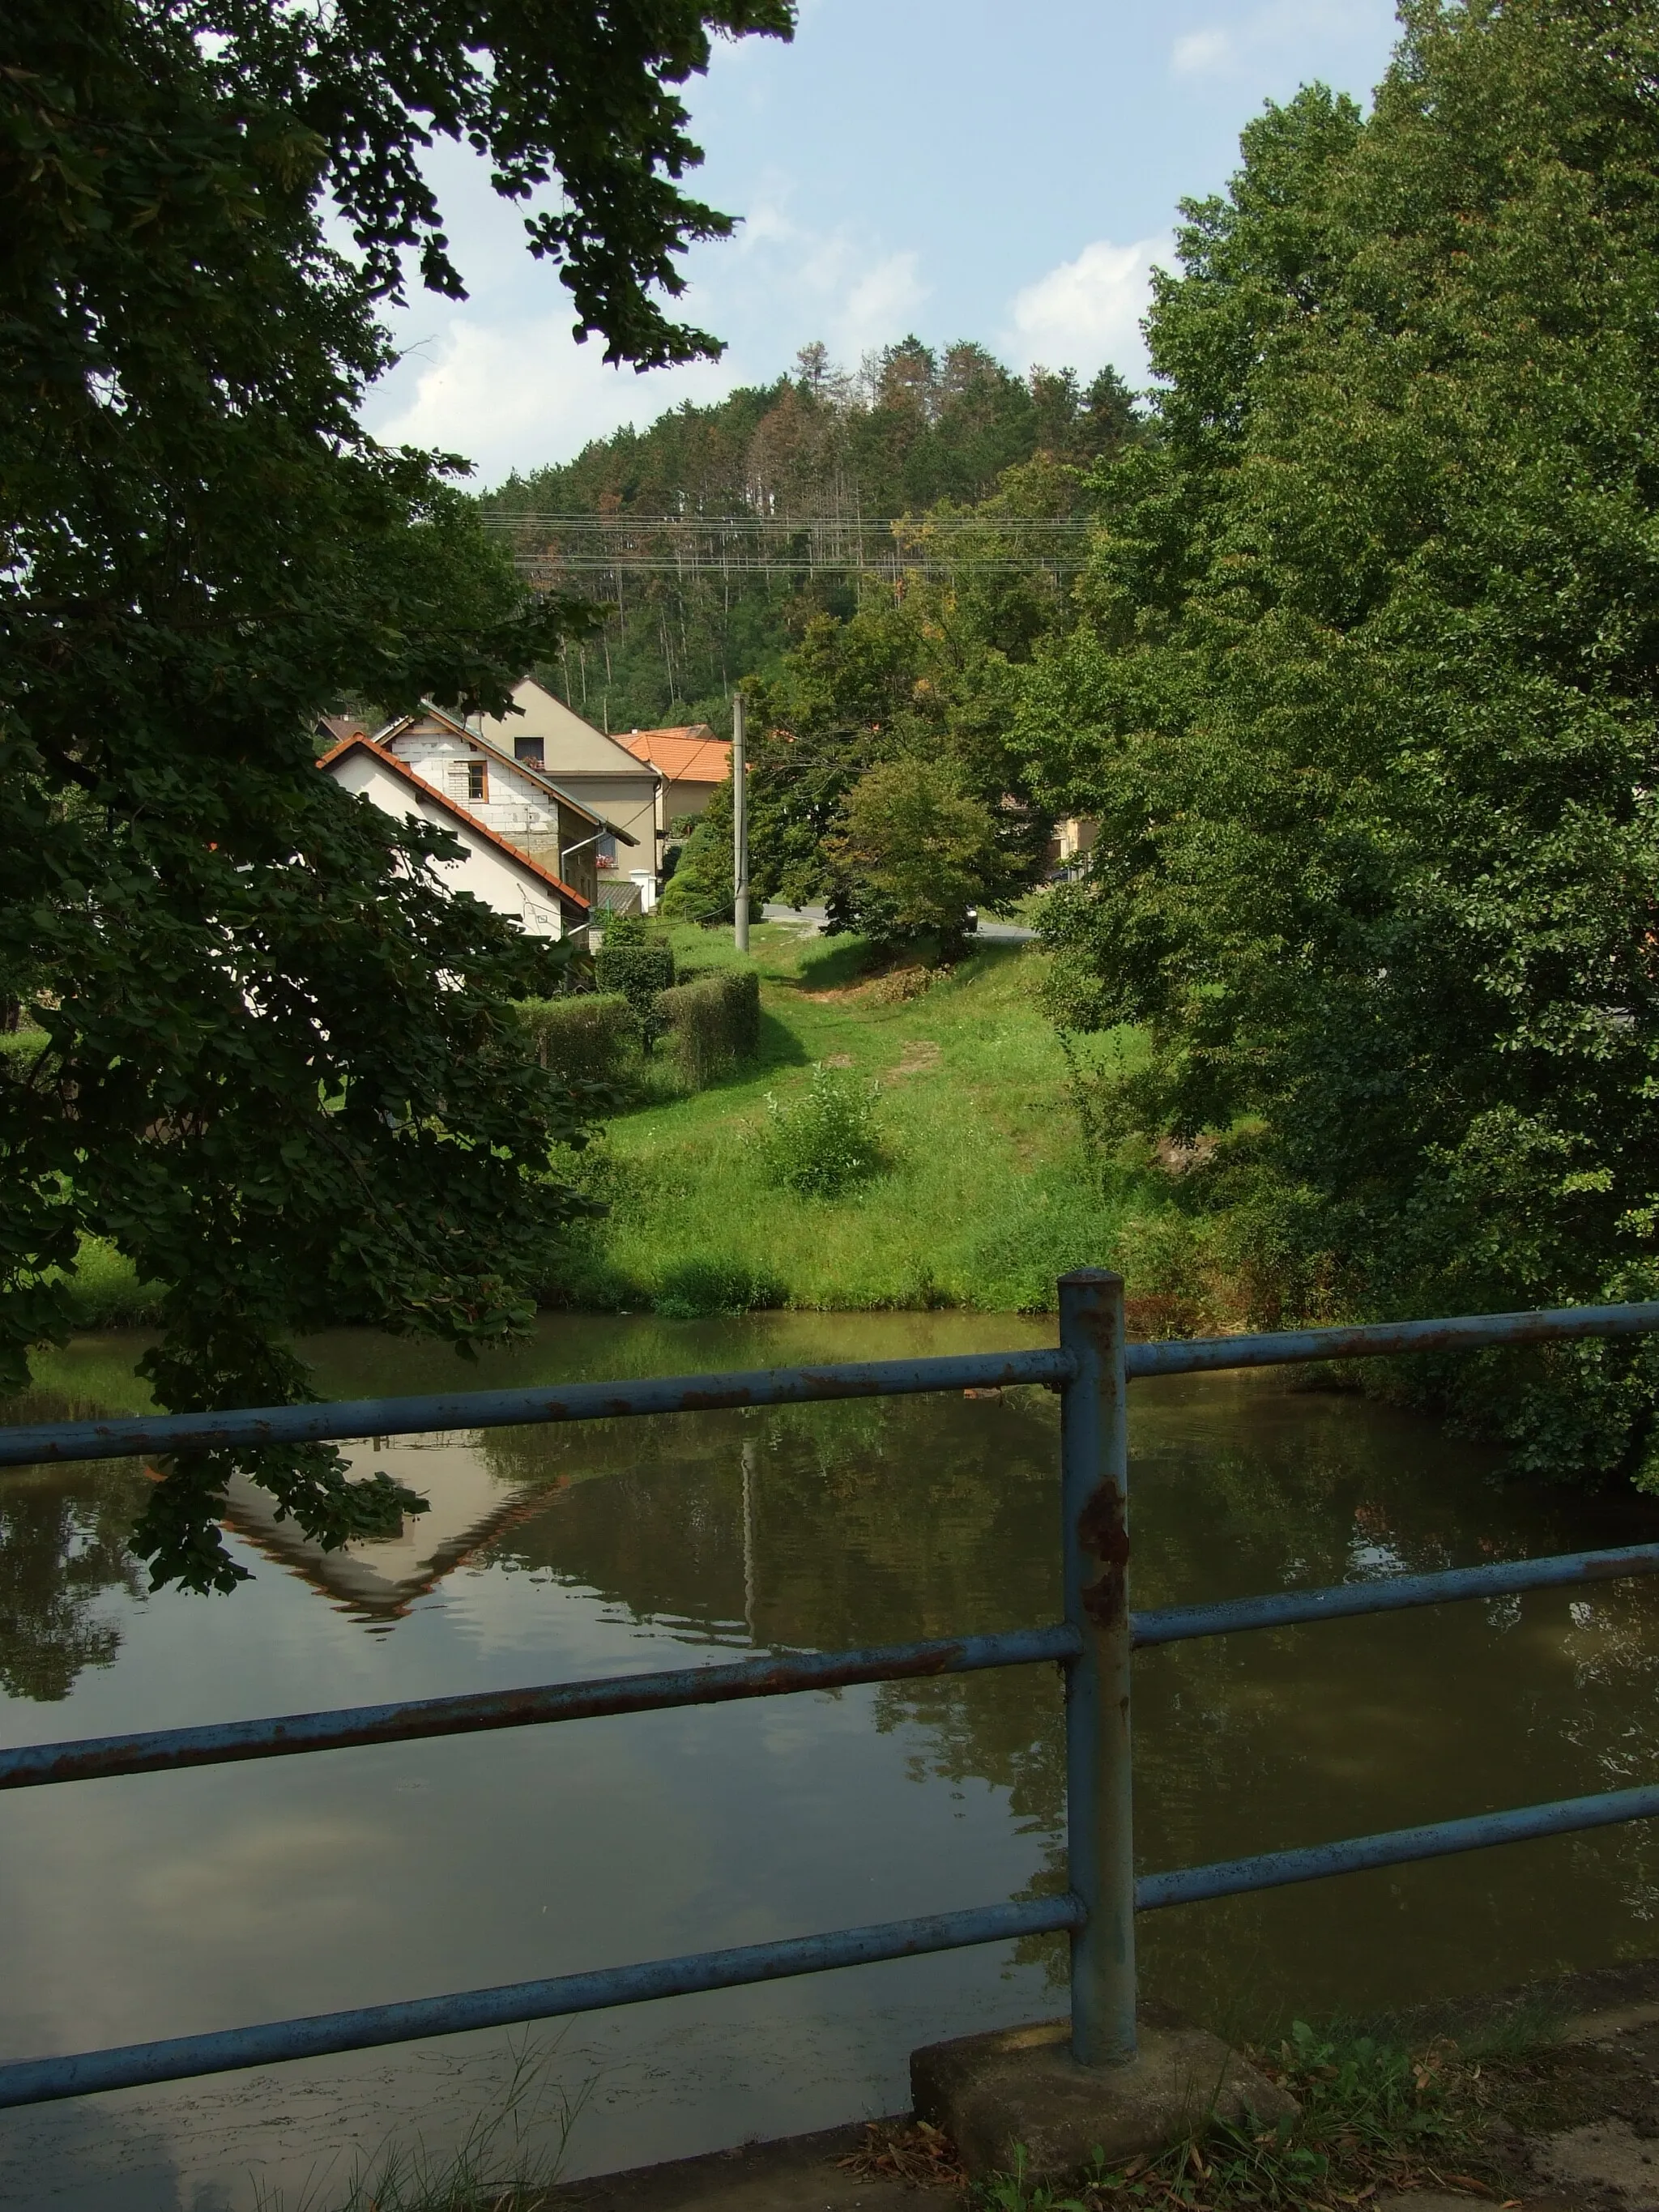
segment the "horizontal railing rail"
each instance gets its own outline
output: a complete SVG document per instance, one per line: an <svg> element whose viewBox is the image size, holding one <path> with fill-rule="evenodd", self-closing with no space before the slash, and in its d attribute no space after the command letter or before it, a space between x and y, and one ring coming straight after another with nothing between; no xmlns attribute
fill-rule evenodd
<svg viewBox="0 0 1659 2212"><path fill-rule="evenodd" d="M1140 1878L1136 1883L1136 1910L1144 1911L1495 1846L1659 1816L1659 1787L1650 1786L1575 1798L1283 1850Z"/></svg>
<svg viewBox="0 0 1659 2212"><path fill-rule="evenodd" d="M1035 1385L1059 1389L1076 1376L1075 1356L1063 1346L1006 1352L702 1374L514 1389L477 1391L16 1426L0 1430L0 1468L216 1449L235 1449L721 1410L780 1404ZM1646 1304L1127 1345L1123 1363L1127 1379L1645 1333L1659 1328L1659 1301Z"/></svg>
<svg viewBox="0 0 1659 2212"><path fill-rule="evenodd" d="M1042 1348L1010 1352L690 1375L680 1376L108 1419L0 1430L0 1467L216 1449L234 1449L712 1411L783 1404L1034 1385L1057 1387L1071 1377L1074 1364L1064 1351Z"/></svg>
<svg viewBox="0 0 1659 2212"><path fill-rule="evenodd" d="M1132 1613L1127 1607L1126 1384L1139 1377L1627 1335L1659 1330L1659 1302L1166 1343L1126 1345L1120 1280L1086 1270L1062 1280L1058 1348L38 1425L0 1431L0 1467L395 1435L1036 1384L1060 1392L1064 1620L1047 1626L830 1652L789 1653L573 1682L17 1747L0 1753L0 1790L124 1777L506 1729L1055 1661L1066 1670L1069 1886L1065 1893L534 1981L79 2054L0 2063L0 2106L21 2105L746 1984L960 1947L1063 1932L1071 1936L1073 2051L1091 2064L1126 2060L1134 2048L1133 1917L1138 1912L1659 1815L1659 1787L1638 1787L1143 1876L1133 1875L1128 1735L1130 1653L1140 1648L1659 1572L1659 1543L1447 1570Z"/></svg>
<svg viewBox="0 0 1659 2212"><path fill-rule="evenodd" d="M1073 1657L1080 1648L1077 1632L1062 1625L1005 1633L717 1664L532 1687L15 1748L0 1753L0 1790L109 1778L743 1699L895 1680L918 1679Z"/></svg>
<svg viewBox="0 0 1659 2212"><path fill-rule="evenodd" d="M1073 1929L1082 1918L1079 1899L1061 1894L555 1978L52 2058L0 2064L0 2108L504 2026L941 1951Z"/></svg>
<svg viewBox="0 0 1659 2212"><path fill-rule="evenodd" d="M15 1747L0 1752L0 1791L155 1772L842 1687L891 1680L916 1680L1077 1657L1080 1634L1066 1623L1045 1627L833 1652L801 1654L434 1698ZM1374 1580L1129 1615L1132 1641L1138 1649L1222 1635L1659 1572L1659 1544Z"/></svg>
<svg viewBox="0 0 1659 2212"><path fill-rule="evenodd" d="M1124 1366L1127 1379L1298 1364L1482 1349L1645 1334L1659 1329L1659 1301L1613 1306L1582 1307L1195 1340L1137 1343L1126 1346Z"/></svg>
<svg viewBox="0 0 1659 2212"><path fill-rule="evenodd" d="M1293 1590L1130 1614L1132 1640L1138 1649L1257 1629L1278 1628L1526 1592L1532 1589L1638 1577L1659 1571L1659 1543L1600 1552L1570 1554L1416 1574L1403 1573L1306 1590Z"/></svg>

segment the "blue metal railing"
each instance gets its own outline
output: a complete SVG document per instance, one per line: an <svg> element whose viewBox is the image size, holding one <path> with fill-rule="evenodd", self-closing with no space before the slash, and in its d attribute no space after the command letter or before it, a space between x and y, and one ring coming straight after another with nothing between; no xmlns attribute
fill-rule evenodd
<svg viewBox="0 0 1659 2212"><path fill-rule="evenodd" d="M1127 1384L1138 1376L1632 1334L1659 1330L1659 1303L1158 1344L1126 1343L1121 1280L1093 1270L1061 1279L1058 1349L217 1413L52 1425L0 1431L0 1468L222 1446L349 1438L1036 1383L1060 1393L1064 1620L1051 1626L314 1713L22 1747L0 1753L0 1790L52 1784L1042 1662L1066 1668L1068 1885L1066 1893L520 1984L100 2051L0 2064L2 2107L564 2014L1047 1932L1071 1937L1073 2050L1085 2064L1124 2063L1135 2051L1134 1915L1166 1906L1659 1815L1659 1787L1637 1788L1135 1878L1133 1867L1130 1729L1132 1651L1154 1644L1659 1571L1659 1543L1133 1613L1127 1607Z"/></svg>

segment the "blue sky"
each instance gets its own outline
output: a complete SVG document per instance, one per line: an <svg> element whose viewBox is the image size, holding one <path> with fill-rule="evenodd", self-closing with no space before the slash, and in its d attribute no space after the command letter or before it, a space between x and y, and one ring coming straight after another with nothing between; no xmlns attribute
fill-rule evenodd
<svg viewBox="0 0 1659 2212"><path fill-rule="evenodd" d="M1150 266L1167 258L1178 199L1219 189L1236 164L1239 129L1262 104L1317 77L1364 98L1382 72L1396 29L1388 0L804 0L795 42L726 43L687 96L707 161L690 188L744 221L736 240L694 250L686 313L728 342L721 361L645 375L605 368L597 343L573 343L568 296L551 270L524 252L520 216L492 197L482 166L460 150L440 149L431 165L470 297L458 304L417 294L393 321L404 359L371 396L364 416L380 436L465 453L483 482L573 456L589 438L782 373L803 343L822 338L842 362L913 331L936 345L975 337L1021 371L1037 362L1091 373L1109 360L1134 383L1146 373L1138 329Z"/></svg>

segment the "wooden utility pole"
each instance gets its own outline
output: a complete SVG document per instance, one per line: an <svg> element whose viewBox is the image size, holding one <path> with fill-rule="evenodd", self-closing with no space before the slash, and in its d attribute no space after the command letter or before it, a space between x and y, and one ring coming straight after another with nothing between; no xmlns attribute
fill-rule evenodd
<svg viewBox="0 0 1659 2212"><path fill-rule="evenodd" d="M749 861L746 782L744 751L745 729L745 703L740 690L733 697L732 755L734 886L734 940L737 950L745 953L749 951Z"/></svg>

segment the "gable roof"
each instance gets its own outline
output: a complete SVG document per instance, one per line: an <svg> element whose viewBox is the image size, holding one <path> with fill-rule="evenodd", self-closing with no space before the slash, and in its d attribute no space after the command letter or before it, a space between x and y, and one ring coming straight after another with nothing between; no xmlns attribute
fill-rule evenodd
<svg viewBox="0 0 1659 2212"><path fill-rule="evenodd" d="M353 750L362 750L393 771L411 787L514 863L523 872L535 878L586 914L592 913L592 902L503 838L436 787L417 775L398 757L367 736L345 738L317 763L319 769L326 771Z"/></svg>
<svg viewBox="0 0 1659 2212"><path fill-rule="evenodd" d="M441 723L455 735L469 738L473 734L467 729L465 722L424 698L417 709L395 717L374 733L375 743L381 744L391 736L400 734L416 722L429 717Z"/></svg>
<svg viewBox="0 0 1659 2212"><path fill-rule="evenodd" d="M378 732L373 742L382 746L408 729L414 722L429 716L443 723L450 731L549 793L597 829L630 846L638 846L638 839L572 795L535 763L520 760L501 745L427 701L416 713L398 717Z"/></svg>
<svg viewBox="0 0 1659 2212"><path fill-rule="evenodd" d="M635 732L619 740L635 757L654 767L672 781L723 781L730 772L731 740L719 738L708 724L698 724Z"/></svg>
<svg viewBox="0 0 1659 2212"><path fill-rule="evenodd" d="M317 718L316 728L319 735L326 735L332 743L337 743L350 736L368 734L367 726L356 716L324 714Z"/></svg>
<svg viewBox="0 0 1659 2212"><path fill-rule="evenodd" d="M649 765L631 753L623 738L601 731L532 678L526 678L513 689L512 698L515 712L507 716L481 718L491 733L490 741L498 743L509 735L542 736L550 745L586 752L585 759L562 758L559 773L574 776L653 773Z"/></svg>

